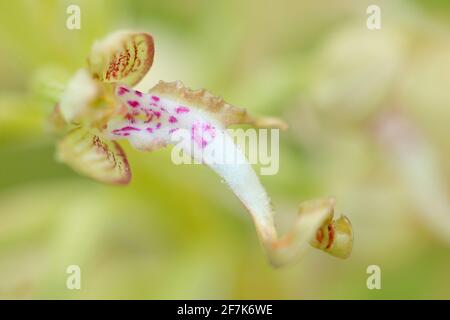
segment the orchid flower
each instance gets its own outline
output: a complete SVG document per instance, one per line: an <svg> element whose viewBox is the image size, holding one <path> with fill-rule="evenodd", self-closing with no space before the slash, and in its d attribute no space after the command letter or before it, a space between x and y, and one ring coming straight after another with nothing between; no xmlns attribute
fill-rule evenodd
<svg viewBox="0 0 450 320"><path fill-rule="evenodd" d="M110 35L104 40L95 43L87 60L87 67L78 71L69 82L54 110L51 120L55 127L63 128L64 134L57 146L57 157L78 172L101 182L113 184L128 184L131 179L131 172L125 153L117 141L126 139L136 150L151 151L174 144L173 135L180 130L189 132L193 148L184 146L183 151L210 167L225 181L249 212L255 224L258 235L272 263L277 266L302 256L306 251L307 244L344 259L350 255L353 243L352 226L345 216L333 221L335 201L332 197L306 202L300 205L299 214L290 231L281 238L277 236L270 199L244 154L234 143L226 129L229 125L244 124L260 127L285 129L286 125L279 119L267 117L257 118L250 115L243 109L235 107L204 90L191 90L178 81L170 83L161 81L146 93L132 89L149 71L153 61L154 51L153 37L149 34L136 32L118 32ZM234 164L219 164L197 155L217 150L220 144L224 144L240 159Z"/></svg>

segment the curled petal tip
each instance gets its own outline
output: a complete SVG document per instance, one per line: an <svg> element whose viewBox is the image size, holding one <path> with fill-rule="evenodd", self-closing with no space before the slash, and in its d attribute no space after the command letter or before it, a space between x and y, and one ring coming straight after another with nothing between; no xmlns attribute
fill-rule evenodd
<svg viewBox="0 0 450 320"><path fill-rule="evenodd" d="M339 258L345 259L349 257L352 251L353 245L353 231L352 226L350 221L347 217L342 215L340 218L334 221L330 221L317 231L315 239L311 240L311 245L332 255Z"/></svg>
<svg viewBox="0 0 450 320"><path fill-rule="evenodd" d="M353 245L353 231L351 223L349 219L345 216L341 216L335 223L335 239L334 243L328 252L334 256L344 259L349 257L352 251Z"/></svg>
<svg viewBox="0 0 450 320"><path fill-rule="evenodd" d="M334 234L335 226L332 220L334 212L335 199L331 197L306 201L301 204L299 208L299 214L290 231L282 237L278 239L274 234L271 239L265 239L265 242L271 244L267 248L272 265L279 266L292 262L297 259L302 257L306 252L308 243L317 248L333 254L339 254L336 247L332 246L334 243ZM342 220L337 220L338 225L339 235L343 226L341 226ZM333 225L330 233L328 225Z"/></svg>

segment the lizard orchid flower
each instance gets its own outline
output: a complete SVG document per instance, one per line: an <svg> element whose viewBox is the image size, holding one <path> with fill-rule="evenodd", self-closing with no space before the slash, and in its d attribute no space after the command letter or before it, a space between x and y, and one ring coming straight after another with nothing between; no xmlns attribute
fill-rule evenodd
<svg viewBox="0 0 450 320"><path fill-rule="evenodd" d="M173 137L179 131L189 132L191 147L186 146L182 149L193 158L209 166L224 180L250 213L262 244L273 264L279 266L300 257L306 252L307 244L344 259L350 255L353 243L352 226L345 216L333 221L335 201L332 197L309 201L300 205L299 214L288 233L282 237L278 237L274 223L274 214L269 197L252 167L246 159L245 155L234 143L226 128L231 125L246 124L258 127L286 129L285 123L279 119L268 117L252 117L246 110L232 106L222 99L204 90L191 90L178 81L169 83L161 81L146 93L133 89L149 70L153 62L154 45L152 36L146 33L130 32L117 32L94 44L87 60L87 67L78 71L69 82L53 112L51 119L55 127L63 128L64 134L57 146L57 158L72 167L75 171L102 182L114 184L126 184L130 182L131 172L126 156L117 141L126 139L137 150L152 151L175 143ZM224 143L240 159L234 163L219 164L199 155L219 149Z"/></svg>

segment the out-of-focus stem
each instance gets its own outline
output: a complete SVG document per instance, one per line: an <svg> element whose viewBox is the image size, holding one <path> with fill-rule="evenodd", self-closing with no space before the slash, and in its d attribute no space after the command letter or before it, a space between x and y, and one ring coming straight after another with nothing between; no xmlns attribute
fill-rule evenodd
<svg viewBox="0 0 450 320"><path fill-rule="evenodd" d="M439 168L437 152L426 138L414 124L402 115L398 113L391 112L380 117L376 123L375 132L377 139L383 148L387 150L387 154L392 161L398 173L404 181L412 202L417 208L426 226L430 229L440 238L450 244L450 203L448 198L446 184L442 176L441 169Z"/></svg>

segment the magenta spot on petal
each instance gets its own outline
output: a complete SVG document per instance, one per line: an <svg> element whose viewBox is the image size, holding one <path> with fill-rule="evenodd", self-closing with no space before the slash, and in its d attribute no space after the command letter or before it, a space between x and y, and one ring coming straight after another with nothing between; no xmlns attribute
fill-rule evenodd
<svg viewBox="0 0 450 320"><path fill-rule="evenodd" d="M160 99L158 96L152 96L151 98L152 100L157 102L161 100Z"/></svg>
<svg viewBox="0 0 450 320"><path fill-rule="evenodd" d="M128 92L129 92L129 89L125 87L119 87L118 89L118 93L119 95L123 95Z"/></svg>
<svg viewBox="0 0 450 320"><path fill-rule="evenodd" d="M191 128L191 138L194 139L196 130L197 130L197 126L195 123Z"/></svg>
<svg viewBox="0 0 450 320"><path fill-rule="evenodd" d="M170 116L169 118L169 122L172 123L176 123L177 122L177 118L173 116Z"/></svg>
<svg viewBox="0 0 450 320"><path fill-rule="evenodd" d="M159 118L161 117L161 112L157 111L155 111L153 112L156 117Z"/></svg>
<svg viewBox="0 0 450 320"><path fill-rule="evenodd" d="M180 128L172 128L174 129L170 129L169 132L171 134L179 129Z"/></svg>
<svg viewBox="0 0 450 320"><path fill-rule="evenodd" d="M134 108L139 106L140 105L138 101L134 100L130 100L126 102L130 105L130 106Z"/></svg>
<svg viewBox="0 0 450 320"><path fill-rule="evenodd" d="M119 130L126 131L140 131L140 129L132 126L127 126L122 128Z"/></svg>
<svg viewBox="0 0 450 320"><path fill-rule="evenodd" d="M208 131L211 129L211 125L208 123L206 123L202 125L203 130Z"/></svg>
<svg viewBox="0 0 450 320"><path fill-rule="evenodd" d="M146 129L149 133L153 133L153 128L150 128L150 127Z"/></svg>
<svg viewBox="0 0 450 320"><path fill-rule="evenodd" d="M175 110L177 114L184 113L186 113L190 111L190 109L186 107L182 106L178 107Z"/></svg>
<svg viewBox="0 0 450 320"><path fill-rule="evenodd" d="M135 90L135 95L139 97L142 97L143 93L137 90Z"/></svg>
<svg viewBox="0 0 450 320"><path fill-rule="evenodd" d="M112 132L113 134L126 135L126 136L129 135L128 131L140 131L140 129L132 126L125 126L125 127L118 129L113 130Z"/></svg>
<svg viewBox="0 0 450 320"><path fill-rule="evenodd" d="M195 123L191 128L191 139L196 143L198 147L203 148L204 148L214 139L216 134L214 126L208 123Z"/></svg>
<svg viewBox="0 0 450 320"><path fill-rule="evenodd" d="M161 126L161 123L157 123L156 127L158 130Z"/></svg>

